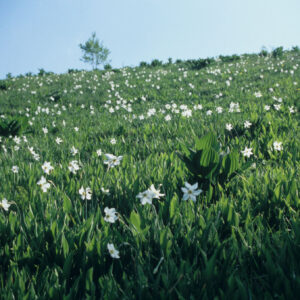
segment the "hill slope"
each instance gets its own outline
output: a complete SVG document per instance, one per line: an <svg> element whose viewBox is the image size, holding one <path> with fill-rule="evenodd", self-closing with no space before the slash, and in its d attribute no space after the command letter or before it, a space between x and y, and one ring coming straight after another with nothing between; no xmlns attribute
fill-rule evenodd
<svg viewBox="0 0 300 300"><path fill-rule="evenodd" d="M131 299L139 298L222 299L284 298L295 299L300 292L299 149L299 130L298 117L300 93L300 53L287 51L278 57L253 55L233 56L210 60L187 61L163 65L159 62L141 67L89 72L84 71L58 75L21 76L0 82L0 223L0 288L2 299L23 298L68 299L97 298L113 299L119 297Z"/></svg>

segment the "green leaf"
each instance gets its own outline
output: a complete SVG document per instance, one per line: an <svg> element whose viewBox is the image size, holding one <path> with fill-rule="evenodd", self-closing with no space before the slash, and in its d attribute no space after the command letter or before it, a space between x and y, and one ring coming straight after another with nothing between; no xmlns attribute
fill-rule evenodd
<svg viewBox="0 0 300 300"><path fill-rule="evenodd" d="M130 221L131 223L140 234L141 231L141 222L139 214L134 211L132 211L130 215Z"/></svg>
<svg viewBox="0 0 300 300"><path fill-rule="evenodd" d="M72 209L72 203L70 199L66 196L64 196L63 203L63 210L65 213L69 213Z"/></svg>
<svg viewBox="0 0 300 300"><path fill-rule="evenodd" d="M196 142L196 149L199 150L203 149L212 148L217 151L220 149L220 146L215 135L212 133L208 133L208 134L199 139L197 137Z"/></svg>
<svg viewBox="0 0 300 300"><path fill-rule="evenodd" d="M171 220L175 215L176 211L178 207L178 199L176 194L175 197L174 195L170 202L169 210L170 218Z"/></svg>
<svg viewBox="0 0 300 300"><path fill-rule="evenodd" d="M68 257L67 256L69 252L69 246L67 241L63 233L62 238L62 242L64 257Z"/></svg>

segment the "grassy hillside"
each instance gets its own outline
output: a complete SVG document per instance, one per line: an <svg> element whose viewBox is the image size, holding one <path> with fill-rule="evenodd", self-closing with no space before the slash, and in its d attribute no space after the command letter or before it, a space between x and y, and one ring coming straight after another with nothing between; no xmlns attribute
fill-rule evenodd
<svg viewBox="0 0 300 300"><path fill-rule="evenodd" d="M47 74L20 76L0 81L0 294L2 299L171 299L296 299L300 293L299 147L300 69L300 53L296 50L281 53L220 57L216 59L181 61L165 64L155 61L150 64L142 63L140 67L91 72L70 70L69 74Z"/></svg>

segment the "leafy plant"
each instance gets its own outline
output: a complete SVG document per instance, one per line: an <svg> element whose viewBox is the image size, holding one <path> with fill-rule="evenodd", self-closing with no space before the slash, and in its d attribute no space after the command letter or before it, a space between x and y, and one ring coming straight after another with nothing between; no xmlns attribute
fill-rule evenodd
<svg viewBox="0 0 300 300"><path fill-rule="evenodd" d="M8 120L0 120L0 136L6 137L13 136L17 136L23 134L26 129L28 124L25 118L17 117L19 118L15 118Z"/></svg>
<svg viewBox="0 0 300 300"><path fill-rule="evenodd" d="M215 135L212 132L199 139L196 139L196 149L189 149L183 145L181 145L184 154L177 153L188 169L193 176L193 180L197 180L197 181L202 189L208 192L208 200L212 199L216 200L229 182L240 172L246 169L250 166L251 162L243 163L239 161L239 154L235 151L225 153L220 151L220 146Z"/></svg>

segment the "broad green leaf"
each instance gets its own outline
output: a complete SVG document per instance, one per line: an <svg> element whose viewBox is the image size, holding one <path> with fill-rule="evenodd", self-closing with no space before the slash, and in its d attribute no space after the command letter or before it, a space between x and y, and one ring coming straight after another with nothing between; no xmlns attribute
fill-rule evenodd
<svg viewBox="0 0 300 300"><path fill-rule="evenodd" d="M208 133L208 134L204 136L199 139L197 137L196 142L196 149L199 150L203 149L212 148L217 151L220 149L220 146L215 135L212 133Z"/></svg>

